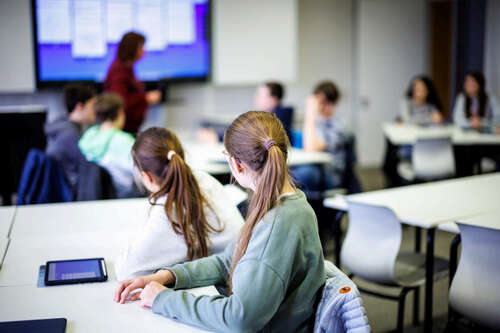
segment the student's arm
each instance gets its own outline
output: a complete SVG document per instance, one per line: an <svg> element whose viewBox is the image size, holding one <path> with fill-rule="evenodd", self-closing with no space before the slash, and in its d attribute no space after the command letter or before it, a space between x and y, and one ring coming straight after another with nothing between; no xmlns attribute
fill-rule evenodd
<svg viewBox="0 0 500 333"><path fill-rule="evenodd" d="M402 122L405 123L411 123L411 115L408 100L406 99L402 99L400 103L400 117Z"/></svg>
<svg viewBox="0 0 500 333"><path fill-rule="evenodd" d="M496 131L497 129L500 125L500 113L499 115L500 110L498 108L498 104L495 97L490 94L488 99L487 106L487 113L486 117L482 118L481 121L481 126L491 128L492 131Z"/></svg>
<svg viewBox="0 0 500 333"><path fill-rule="evenodd" d="M462 128L466 127L470 127L470 126L469 122L465 116L465 100L464 96L461 94L457 96L453 110L453 120L454 124Z"/></svg>
<svg viewBox="0 0 500 333"><path fill-rule="evenodd" d="M254 259L249 259L239 263L234 273L232 295L228 297L218 296L195 296L187 292L168 289L161 291L156 297L152 305L153 312L169 318L174 318L184 323L218 332L255 332L260 330L271 320L285 296L285 287L284 282L273 269L264 263Z"/></svg>
<svg viewBox="0 0 500 333"><path fill-rule="evenodd" d="M316 120L319 115L319 105L316 96L310 96L307 100L306 105L306 109L304 123L303 146L306 151L323 151L326 147L325 143L317 136L316 129Z"/></svg>
<svg viewBox="0 0 500 333"><path fill-rule="evenodd" d="M222 253L199 259L159 270L155 273L150 275L142 276L120 282L114 294L114 300L123 304L132 291L143 288L151 282L156 282L160 284L170 286L174 289L181 289L198 287L219 284L226 281L229 273L235 242L231 242ZM137 300L138 294L131 296L131 300Z"/></svg>

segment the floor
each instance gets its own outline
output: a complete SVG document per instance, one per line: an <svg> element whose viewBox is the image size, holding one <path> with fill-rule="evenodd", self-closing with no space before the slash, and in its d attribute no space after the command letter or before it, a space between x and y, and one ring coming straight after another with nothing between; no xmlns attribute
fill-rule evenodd
<svg viewBox="0 0 500 333"><path fill-rule="evenodd" d="M397 309L397 302L383 299L364 294L362 296L369 320L373 332L387 332L394 331L396 327ZM444 332L447 323L448 305L448 278L434 283L434 294L433 311L434 317L433 328L433 332ZM381 169L359 169L358 174L364 191L370 191L384 188L385 184L385 180ZM407 297L405 308L405 332L424 332L423 326L424 310L424 291L421 287L420 294L420 319L421 325L417 327L412 326L413 293L409 293ZM446 232L436 231L435 255L448 259L450 246L451 242L455 235ZM399 292L397 288L385 288L354 278L355 284L368 289L395 295ZM403 240L402 249L414 250L414 235L415 229L411 227L403 227ZM334 245L332 236L322 234L325 252L328 259L333 261L333 251ZM345 232L348 222L348 218L344 217L342 224L342 228ZM425 249L425 230L422 233L422 249ZM465 329L465 331L475 332L474 328Z"/></svg>

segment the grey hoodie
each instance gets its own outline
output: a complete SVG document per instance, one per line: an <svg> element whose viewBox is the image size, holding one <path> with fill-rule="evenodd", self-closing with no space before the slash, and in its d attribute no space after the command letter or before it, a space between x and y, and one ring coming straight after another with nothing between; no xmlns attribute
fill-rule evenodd
<svg viewBox="0 0 500 333"><path fill-rule="evenodd" d="M62 117L50 123L45 123L45 133L47 137L47 141L46 154L55 159L64 172L71 186L75 185L77 180L78 168L81 159L85 159L78 146L78 142L81 135L81 130L79 125L71 121L66 117Z"/></svg>

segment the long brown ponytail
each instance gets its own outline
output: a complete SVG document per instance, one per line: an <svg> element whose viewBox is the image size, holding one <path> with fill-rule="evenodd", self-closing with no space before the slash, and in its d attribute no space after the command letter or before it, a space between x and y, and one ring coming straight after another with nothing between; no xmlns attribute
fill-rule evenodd
<svg viewBox="0 0 500 333"><path fill-rule="evenodd" d="M228 128L224 137L225 148L230 155L242 162L259 175L256 184L255 192L250 200L246 221L240 232L237 244L234 251L229 278L229 286L232 287L232 276L237 264L246 252L253 230L256 225L268 211L278 205L281 192L287 180L291 183L286 161L288 152L289 141L285 131L279 119L271 113L258 111L250 111L239 116Z"/></svg>
<svg viewBox="0 0 500 333"><path fill-rule="evenodd" d="M162 196L167 195L164 207L167 216L175 233L183 236L187 249L187 256L189 260L207 256L208 252L209 233L221 231L211 226L207 221L204 210L204 205L209 206L200 189L197 181L188 165L184 161L184 151L178 139L174 133L164 128L152 127L138 135L132 149L133 160L139 170L149 172L160 186L159 191L151 194L149 198L151 204L156 204L157 199Z"/></svg>

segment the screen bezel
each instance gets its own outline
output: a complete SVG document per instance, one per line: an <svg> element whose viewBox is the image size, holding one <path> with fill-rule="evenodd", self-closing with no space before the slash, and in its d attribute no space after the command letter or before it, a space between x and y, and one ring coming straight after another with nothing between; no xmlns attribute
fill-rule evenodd
<svg viewBox="0 0 500 333"><path fill-rule="evenodd" d="M44 281L47 286L68 284L72 284L92 282L103 282L108 279L107 270L106 264L104 258L91 258L77 259L65 260L47 261L46 264ZM88 278L65 280L58 280L52 281L48 279L49 275L49 270L50 264L64 263L71 262L86 261L90 260L94 260L99 261L99 266L100 276L93 278ZM104 265L105 271L102 270Z"/></svg>
<svg viewBox="0 0 500 333"><path fill-rule="evenodd" d="M33 50L36 87L37 89L50 88L60 88L68 84L73 84L75 83L89 85L96 87L99 91L102 90L103 83L92 80L79 80L47 81L41 81L39 75L39 65L37 24L36 5L36 0L31 0L31 12L32 34L33 38L32 40ZM207 0L209 9L206 22L207 26L206 28L207 34L209 63L207 75L201 76L169 78L164 78L154 81L141 81L147 86L155 86L158 82L171 83L196 82L207 82L211 80L213 67L212 29L212 16L213 8L211 0Z"/></svg>

